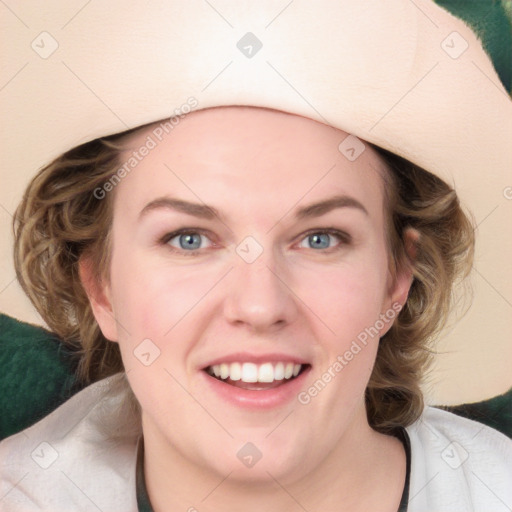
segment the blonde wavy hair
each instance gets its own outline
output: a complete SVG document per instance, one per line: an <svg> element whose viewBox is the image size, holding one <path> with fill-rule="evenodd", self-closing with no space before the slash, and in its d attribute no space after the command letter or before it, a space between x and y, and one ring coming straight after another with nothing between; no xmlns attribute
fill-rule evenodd
<svg viewBox="0 0 512 512"><path fill-rule="evenodd" d="M131 131L91 141L70 150L39 171L30 183L14 217L14 260L18 280L37 310L50 328L77 357L77 380L85 385L124 370L118 344L108 341L102 334L93 314L79 275L79 261L86 255L92 263L94 273L99 282L109 277L113 193L99 199L93 192L108 182L119 168L123 137L135 131ZM369 423L376 431L385 432L409 425L419 417L423 408L423 397L420 384L431 359L431 342L446 323L453 301L454 285L468 274L472 266L474 247L474 231L471 219L462 209L455 191L442 180L414 164L384 149L371 145L384 161L388 170L385 189L387 214L387 234L391 270L394 274L405 265L410 265L414 278L407 300L390 329L380 340L375 364L366 392L366 406ZM415 258L411 260L404 241L404 231L411 226L419 235L415 248Z"/></svg>

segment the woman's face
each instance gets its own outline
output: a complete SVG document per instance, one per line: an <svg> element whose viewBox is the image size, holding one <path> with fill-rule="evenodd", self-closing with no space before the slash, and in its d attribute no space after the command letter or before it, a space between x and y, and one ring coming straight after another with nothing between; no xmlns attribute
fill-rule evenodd
<svg viewBox="0 0 512 512"><path fill-rule="evenodd" d="M137 163L115 187L110 282L92 304L105 336L119 343L128 379L142 407L145 442L160 447L161 456L192 464L231 478L269 480L270 474L283 483L299 478L336 453L343 440L362 439L369 430L364 407L364 393L373 367L380 336L389 329L411 283L406 275L393 281L389 272L385 233L383 163L369 146L356 158L362 147L353 143L346 133L303 117L259 108L223 107L190 113L159 142L153 125L131 136L122 160L128 162L137 150Z"/></svg>

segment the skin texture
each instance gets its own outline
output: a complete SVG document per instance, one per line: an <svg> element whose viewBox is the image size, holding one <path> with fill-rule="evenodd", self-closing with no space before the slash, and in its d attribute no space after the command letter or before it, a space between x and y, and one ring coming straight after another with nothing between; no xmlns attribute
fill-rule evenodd
<svg viewBox="0 0 512 512"><path fill-rule="evenodd" d="M115 188L110 282L92 283L86 262L82 266L82 278L104 336L120 345L127 376L143 410L146 482L154 510L291 510L397 510L405 479L405 455L399 440L374 432L367 423L363 395L375 360L379 336L375 336L306 406L295 399L270 410L246 410L221 400L208 386L201 370L212 359L235 352L294 354L309 361L312 367L303 389L307 389L348 349L361 331L376 324L381 314L406 301L412 275L406 270L391 278L385 234L383 163L370 146L352 163L337 149L347 133L300 116L253 107L222 107L189 113ZM218 208L223 218L203 219L162 207L140 213L148 203L166 195ZM337 208L315 219L294 219L295 209L336 195L347 194L361 203L368 213L353 207ZM196 256L188 256L176 237L168 242L162 237L180 228L200 229L204 235ZM346 240L330 237L330 248L318 249L308 237L308 232L332 227L350 235ZM264 250L250 265L236 253L236 246L251 235ZM158 347L161 355L146 367L134 355L134 351L145 338ZM250 469L236 455L247 441L257 446L263 457ZM154 128L150 126L129 137L122 162L144 143ZM393 322L388 321L379 333L383 335Z"/></svg>

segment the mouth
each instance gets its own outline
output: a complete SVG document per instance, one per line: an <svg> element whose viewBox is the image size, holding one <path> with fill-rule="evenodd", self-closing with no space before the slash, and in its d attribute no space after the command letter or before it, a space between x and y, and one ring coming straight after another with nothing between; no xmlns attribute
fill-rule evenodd
<svg viewBox="0 0 512 512"><path fill-rule="evenodd" d="M267 362L260 364L249 362L228 362L207 366L204 370L209 376L225 384L236 388L253 391L261 391L278 388L285 386L296 379L309 369L312 366L308 364L300 364L289 361L280 361L276 362Z"/></svg>

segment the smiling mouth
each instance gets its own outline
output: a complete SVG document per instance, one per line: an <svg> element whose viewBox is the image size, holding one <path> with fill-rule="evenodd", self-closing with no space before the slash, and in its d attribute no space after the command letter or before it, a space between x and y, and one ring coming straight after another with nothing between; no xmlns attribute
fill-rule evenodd
<svg viewBox="0 0 512 512"><path fill-rule="evenodd" d="M250 390L262 390L271 389L285 385L297 377L311 366L308 364L295 364L291 362L281 362L273 363L269 362L261 364L233 362L234 363L225 363L209 366L203 370L212 377L224 383L238 388Z"/></svg>

